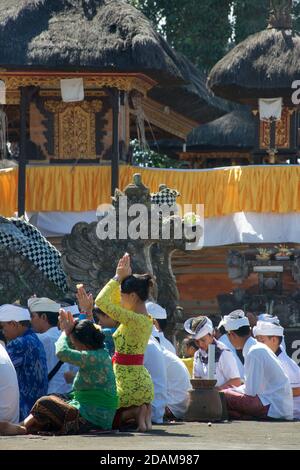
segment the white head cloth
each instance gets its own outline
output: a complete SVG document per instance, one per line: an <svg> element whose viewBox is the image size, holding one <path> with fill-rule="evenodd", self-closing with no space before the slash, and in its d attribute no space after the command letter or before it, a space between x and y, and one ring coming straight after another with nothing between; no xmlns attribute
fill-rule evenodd
<svg viewBox="0 0 300 470"><path fill-rule="evenodd" d="M224 326L227 332L237 330L243 326L250 326L249 320L248 319L245 315L244 311L239 309L232 312L228 315L224 316L223 320L224 322Z"/></svg>
<svg viewBox="0 0 300 470"><path fill-rule="evenodd" d="M155 319L167 319L167 314L166 309L165 309L158 304L150 301L149 301L145 304L148 314L149 314Z"/></svg>
<svg viewBox="0 0 300 470"><path fill-rule="evenodd" d="M196 340L200 339L208 334L212 334L214 329L213 326L212 321L207 317L203 317L203 320L200 322L198 324L195 328L192 328L192 322L198 319L196 318L191 318L185 321L184 326L185 331L192 335L193 339L197 339Z"/></svg>
<svg viewBox="0 0 300 470"><path fill-rule="evenodd" d="M61 305L48 298L41 298L33 297L29 299L28 300L28 308L29 308L31 312L53 312L58 313L60 308L61 308Z"/></svg>
<svg viewBox="0 0 300 470"><path fill-rule="evenodd" d="M269 323L265 321L258 321L256 326L253 329L253 334L255 337L258 336L278 336L283 337L284 333L284 331L283 327L278 324L273 323Z"/></svg>
<svg viewBox="0 0 300 470"><path fill-rule="evenodd" d="M258 320L259 321L266 322L275 324L280 325L280 321L278 317L277 316L273 316L269 314L261 314L257 316Z"/></svg>
<svg viewBox="0 0 300 470"><path fill-rule="evenodd" d="M10 304L5 304L1 306L0 307L0 322L4 322L15 321L17 322L22 321L30 321L31 319L28 309L18 306Z"/></svg>

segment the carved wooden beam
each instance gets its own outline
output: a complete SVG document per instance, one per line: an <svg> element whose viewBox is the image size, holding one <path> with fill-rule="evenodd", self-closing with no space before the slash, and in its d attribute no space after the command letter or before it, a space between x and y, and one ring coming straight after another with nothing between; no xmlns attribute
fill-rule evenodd
<svg viewBox="0 0 300 470"><path fill-rule="evenodd" d="M84 86L85 90L98 90L102 88L117 88L118 90L128 92L133 90L137 90L144 95L157 83L147 76L142 74L110 74L70 73L60 72L54 73L30 72L9 72L0 70L0 79L5 82L7 94L7 104L18 104L20 101L19 87L38 86L42 90L52 89L55 90L60 90L60 79L65 79L69 78L82 77L84 81Z"/></svg>
<svg viewBox="0 0 300 470"><path fill-rule="evenodd" d="M149 122L157 127L166 131L173 135L185 140L187 136L194 128L198 126L198 123L185 117L174 111L169 107L161 104L145 96L142 101L142 105L144 113L146 118ZM137 113L135 109L130 109L131 114L136 115Z"/></svg>

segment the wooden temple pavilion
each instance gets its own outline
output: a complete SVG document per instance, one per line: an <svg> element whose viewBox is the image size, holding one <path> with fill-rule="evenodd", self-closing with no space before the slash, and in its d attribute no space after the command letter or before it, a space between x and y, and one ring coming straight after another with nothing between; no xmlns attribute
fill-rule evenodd
<svg viewBox="0 0 300 470"><path fill-rule="evenodd" d="M25 169L44 164L44 171L40 186L54 184L46 181L46 171L52 166L64 164L111 164L111 191L119 185L119 162L127 162L129 141L136 136L146 140L150 133L162 137L175 137L183 141L193 128L210 118L216 118L224 113L216 106L217 101L207 89L203 80L198 78L196 70L184 57L177 54L153 28L150 22L137 10L123 0L34 0L2 0L0 4L0 80L4 83L6 99L3 108L8 120L8 139L19 164L19 185L18 204L19 216L25 212ZM62 101L61 80L82 79L84 97L79 101ZM60 180L61 176L56 174L54 180ZM71 204L69 210L75 209ZM110 176L107 172L104 179Z"/></svg>
<svg viewBox="0 0 300 470"><path fill-rule="evenodd" d="M256 118L256 140L253 155L255 163L263 163L269 156L269 163L297 163L300 144L298 132L299 126L299 116L298 105L294 103L292 97L294 91L292 85L299 75L300 45L300 36L293 28L291 11L292 7L292 0L270 0L270 15L268 27L264 30L250 36L235 47L213 67L208 78L208 85L217 96L251 106L253 114ZM259 110L259 99L282 99L282 108L279 119L261 120Z"/></svg>

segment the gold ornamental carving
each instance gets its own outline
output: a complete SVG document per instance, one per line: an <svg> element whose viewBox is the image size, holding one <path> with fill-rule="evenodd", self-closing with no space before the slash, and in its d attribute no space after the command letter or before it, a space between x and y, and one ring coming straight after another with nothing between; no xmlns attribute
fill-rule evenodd
<svg viewBox="0 0 300 470"><path fill-rule="evenodd" d="M119 76L95 76L83 77L85 90L89 89L106 88L104 87L112 88L116 88L122 91L126 91L128 92L135 89L139 91L144 95L154 86L155 82L132 76ZM74 78L74 76L63 75L62 77L52 76L5 76L0 74L0 79L5 81L7 91L13 90L17 90L21 87L32 86L36 86L42 89L60 89L60 78L68 79L69 78Z"/></svg>
<svg viewBox="0 0 300 470"><path fill-rule="evenodd" d="M100 112L102 108L102 102L98 100L87 101L72 103L67 103L59 101L50 100L45 102L45 109L54 114L54 135L55 157L63 159L83 158L82 159L96 158L96 113Z"/></svg>

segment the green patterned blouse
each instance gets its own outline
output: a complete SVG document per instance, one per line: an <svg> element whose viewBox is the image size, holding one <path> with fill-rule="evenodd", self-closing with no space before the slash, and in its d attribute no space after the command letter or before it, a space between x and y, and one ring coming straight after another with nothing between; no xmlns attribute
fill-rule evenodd
<svg viewBox="0 0 300 470"><path fill-rule="evenodd" d="M56 343L56 353L59 360L72 364L80 368L74 380L73 386L72 399L68 403L76 408L85 419L103 429L111 429L115 413L118 406L118 401L116 389L116 384L111 359L106 349L80 351L73 349L72 344L66 335L62 334Z"/></svg>

